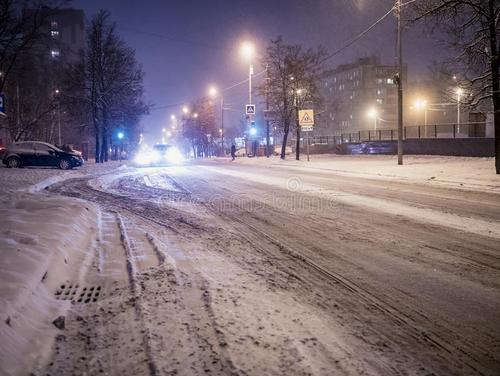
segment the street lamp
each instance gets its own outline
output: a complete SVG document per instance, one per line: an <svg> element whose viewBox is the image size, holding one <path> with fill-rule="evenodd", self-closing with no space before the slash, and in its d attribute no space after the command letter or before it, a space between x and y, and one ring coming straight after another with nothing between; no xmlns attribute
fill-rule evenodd
<svg viewBox="0 0 500 376"><path fill-rule="evenodd" d="M175 120L176 118L176 117L173 113L170 118L172 119L170 120Z"/></svg>
<svg viewBox="0 0 500 376"><path fill-rule="evenodd" d="M221 136L221 143L222 155L225 156L224 139L224 98L221 91L220 96L220 100L221 120L221 127L219 130L219 132ZM216 97L218 92L215 86L211 86L208 91L209 96L213 98L215 98Z"/></svg>
<svg viewBox="0 0 500 376"><path fill-rule="evenodd" d="M461 87L457 87L455 91L455 92L457 96L457 133L460 133L460 106L461 96L463 95L464 91Z"/></svg>
<svg viewBox="0 0 500 376"><path fill-rule="evenodd" d="M248 41L246 41L241 44L240 50L242 57L249 63L248 88L248 104L252 104L253 100L252 95L252 84L253 66L252 62L255 54L255 48L254 44ZM251 115L248 115L249 124L251 124Z"/></svg>
<svg viewBox="0 0 500 376"><path fill-rule="evenodd" d="M117 137L120 142L120 148L119 157L120 163L122 160L123 146L123 140L125 135L124 134L122 131L120 131L117 133Z"/></svg>
<svg viewBox="0 0 500 376"><path fill-rule="evenodd" d="M377 121L378 113L376 108L374 106L367 111L367 117L374 120L374 129L376 132L377 128Z"/></svg>
<svg viewBox="0 0 500 376"><path fill-rule="evenodd" d="M198 118L198 113L194 113L193 116L195 119Z"/></svg>
<svg viewBox="0 0 500 376"><path fill-rule="evenodd" d="M252 61L254 57L255 53L255 47L252 42L246 41L244 42L243 42L240 49L242 57L249 63L249 103L247 104L252 104L252 84L253 66Z"/></svg>
<svg viewBox="0 0 500 376"><path fill-rule="evenodd" d="M60 147L62 146L62 142L61 123L61 119L60 100L59 96L60 92L59 89L55 89L55 94L57 101L57 111L58 131L58 146Z"/></svg>
<svg viewBox="0 0 500 376"><path fill-rule="evenodd" d="M427 137L427 112L428 108L427 105L427 101L419 98L420 99L415 100L414 104L414 108L417 110L423 110L424 112L424 137Z"/></svg>
<svg viewBox="0 0 500 376"><path fill-rule="evenodd" d="M213 86L211 86L208 91L208 93L211 98L215 98L217 94L217 89Z"/></svg>
<svg viewBox="0 0 500 376"><path fill-rule="evenodd" d="M183 114L186 115L189 113L189 108L187 106L183 106L182 109Z"/></svg>

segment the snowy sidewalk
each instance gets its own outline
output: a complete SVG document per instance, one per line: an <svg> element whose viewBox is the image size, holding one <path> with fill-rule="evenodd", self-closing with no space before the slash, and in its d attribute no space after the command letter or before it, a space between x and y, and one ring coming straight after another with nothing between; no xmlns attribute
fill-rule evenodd
<svg viewBox="0 0 500 376"><path fill-rule="evenodd" d="M69 279L76 280L87 268L93 254L93 245L96 229L97 207L83 200L46 194L42 190L49 185L67 179L108 172L120 167L119 163L112 162L98 165L90 163L81 168L68 171L55 169L37 168L10 169L0 166L0 217L2 221L0 232L0 315L1 319L0 332L0 374L25 374L33 365L34 359L39 357L41 347L50 351L50 341L57 335L57 328L51 323L69 308L69 302L54 299L54 292L62 282Z"/></svg>
<svg viewBox="0 0 500 376"><path fill-rule="evenodd" d="M397 180L420 184L442 185L446 187L494 193L500 194L500 176L495 174L494 158L486 158L453 157L439 156L404 156L404 166L397 166L397 156L361 155L342 156L338 155L311 155L308 163L306 159L306 155L302 154L300 161L296 161L294 155L288 155L285 161L276 156L268 159L264 157L254 158L238 158L234 163L238 163L263 166L268 165L273 167L280 166L287 168L299 170L303 169L314 170L347 176L375 179ZM228 159L217 159L218 162L226 162Z"/></svg>

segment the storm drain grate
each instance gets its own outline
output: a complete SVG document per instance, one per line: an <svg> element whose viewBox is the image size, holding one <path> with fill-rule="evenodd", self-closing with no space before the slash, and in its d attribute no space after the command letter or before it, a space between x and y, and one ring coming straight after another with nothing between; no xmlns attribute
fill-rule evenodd
<svg viewBox="0 0 500 376"><path fill-rule="evenodd" d="M96 302L101 294L101 286L97 286L83 287L80 288L78 284L63 284L56 290L55 295L56 299L61 300L69 300L75 303L87 303Z"/></svg>

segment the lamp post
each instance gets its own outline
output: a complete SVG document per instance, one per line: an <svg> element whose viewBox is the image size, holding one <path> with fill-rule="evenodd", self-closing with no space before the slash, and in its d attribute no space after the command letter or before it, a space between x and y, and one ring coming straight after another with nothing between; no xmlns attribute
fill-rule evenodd
<svg viewBox="0 0 500 376"><path fill-rule="evenodd" d="M119 131L117 135L117 137L120 142L120 147L119 158L120 162L122 161L123 145L124 133L121 131Z"/></svg>
<svg viewBox="0 0 500 376"><path fill-rule="evenodd" d="M460 107L461 97L463 94L463 89L459 87L455 90L457 97L457 133L460 133Z"/></svg>
<svg viewBox="0 0 500 376"><path fill-rule="evenodd" d="M224 98L221 91L220 96L220 101L221 121L221 127L219 131L221 138L221 146L222 156L226 156L224 145ZM211 86L208 92L210 97L215 98L217 95L217 89L213 86Z"/></svg>
<svg viewBox="0 0 500 376"><path fill-rule="evenodd" d="M60 105L60 101L59 94L60 93L59 89L56 89L55 92L57 102L57 106L58 134L58 146L61 147L62 145L61 123Z"/></svg>
<svg viewBox="0 0 500 376"><path fill-rule="evenodd" d="M241 54L245 60L249 63L248 86L248 104L252 104L253 99L252 96L252 83L253 67L252 60L255 54L255 47L250 41L246 41L242 43L240 50ZM248 114L247 117L247 128L250 128L252 123L252 115Z"/></svg>

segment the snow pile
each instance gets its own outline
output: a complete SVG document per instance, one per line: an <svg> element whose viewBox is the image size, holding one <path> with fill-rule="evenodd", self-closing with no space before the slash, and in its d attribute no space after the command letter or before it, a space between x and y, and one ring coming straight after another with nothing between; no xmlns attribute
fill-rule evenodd
<svg viewBox="0 0 500 376"><path fill-rule="evenodd" d="M96 208L87 202L75 199L23 193L11 193L0 198L0 216L2 223L0 242L0 374L26 374L35 362L35 354L39 354L41 349L50 350L50 341L54 338L58 331L52 322L69 308L69 302L56 300L53 295L57 287L68 282L78 282L90 262L92 254L92 237L96 227Z"/></svg>
<svg viewBox="0 0 500 376"><path fill-rule="evenodd" d="M44 189L48 186L72 178L77 178L91 174L100 174L116 170L126 169L127 167L123 162L115 161L109 162L102 164L96 164L89 161L81 167L66 171L55 168L32 168L10 169L0 164L0 186L3 192L21 190L32 193L37 192Z"/></svg>
<svg viewBox="0 0 500 376"><path fill-rule="evenodd" d="M302 154L300 161L296 161L293 155L287 156L287 160L283 161L277 157L268 158L238 158L236 163L255 164L270 164L274 166L279 165L301 169L315 169L325 172L330 172L343 175L374 179L402 180L409 182L448 186L470 190L484 191L492 193L500 193L500 176L495 174L494 158L455 157L449 156L404 156L404 165L400 166L397 163L397 156L367 155L352 155L348 156L332 155L311 155L309 163L306 159L306 155Z"/></svg>

